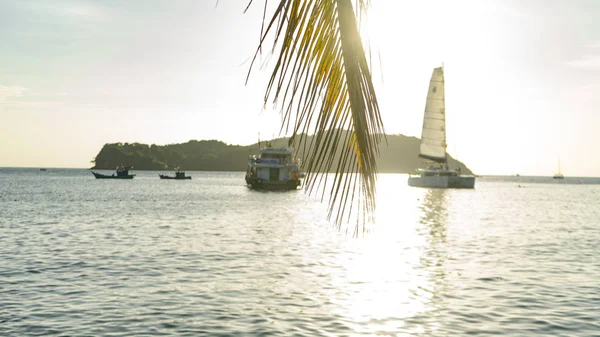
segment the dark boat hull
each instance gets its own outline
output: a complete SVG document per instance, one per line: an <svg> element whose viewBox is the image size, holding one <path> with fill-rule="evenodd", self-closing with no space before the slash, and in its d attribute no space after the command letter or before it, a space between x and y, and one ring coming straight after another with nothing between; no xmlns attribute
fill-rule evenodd
<svg viewBox="0 0 600 337"><path fill-rule="evenodd" d="M96 179L133 179L135 175L136 174L120 175L106 175L94 172L92 172Z"/></svg>
<svg viewBox="0 0 600 337"><path fill-rule="evenodd" d="M159 174L160 179L164 179L179 180L189 180L193 178L190 176L180 177L176 177L164 175Z"/></svg>

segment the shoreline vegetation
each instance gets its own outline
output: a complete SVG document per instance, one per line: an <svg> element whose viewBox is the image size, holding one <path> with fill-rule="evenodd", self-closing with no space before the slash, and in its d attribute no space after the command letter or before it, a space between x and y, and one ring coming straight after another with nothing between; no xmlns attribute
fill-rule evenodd
<svg viewBox="0 0 600 337"><path fill-rule="evenodd" d="M218 140L191 140L185 143L162 145L134 143L108 143L104 145L92 162L94 166L90 169L113 169L119 165L133 166L135 170L169 170L179 167L189 171L239 171L245 169L249 155L257 154L260 147L257 143L248 146L236 145L230 145ZM395 135L386 135L387 145L380 146L380 154L377 158L378 173L411 173L423 166L418 156L420 142L418 138L397 134ZM463 174L473 174L465 164L456 160L448 154L449 167L460 167ZM290 138L278 138L270 141L272 147L286 147ZM304 155L305 149L299 147L297 156L302 159ZM312 137L306 138L306 144L311 144ZM262 141L261 146L265 146L268 141Z"/></svg>

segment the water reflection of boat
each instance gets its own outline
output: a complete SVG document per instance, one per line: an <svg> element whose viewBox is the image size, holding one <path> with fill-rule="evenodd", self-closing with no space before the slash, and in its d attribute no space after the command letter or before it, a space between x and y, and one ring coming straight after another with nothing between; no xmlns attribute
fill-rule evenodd
<svg viewBox="0 0 600 337"><path fill-rule="evenodd" d="M450 274L451 267L448 266L448 258L451 248L448 242L448 213L447 204L448 192L444 189L430 189L424 196L420 207L421 215L418 227L418 233L424 240L418 264L415 268L423 273L426 277L415 291L418 296L426 300L428 304L429 310L435 311L445 307L447 299L445 297L453 278L457 274Z"/></svg>
<svg viewBox="0 0 600 337"><path fill-rule="evenodd" d="M448 215L446 207L446 194L444 189L430 189L426 193L422 204L420 208L422 212L420 222L424 227L423 229L429 233L428 237L442 238L445 243L445 237L447 229L447 221Z"/></svg>
<svg viewBox="0 0 600 337"><path fill-rule="evenodd" d="M92 173L96 178L97 179L133 179L135 175L136 174L129 174L129 169L131 169L131 167L119 166L116 170L116 174L108 175L106 175L98 173L92 171Z"/></svg>

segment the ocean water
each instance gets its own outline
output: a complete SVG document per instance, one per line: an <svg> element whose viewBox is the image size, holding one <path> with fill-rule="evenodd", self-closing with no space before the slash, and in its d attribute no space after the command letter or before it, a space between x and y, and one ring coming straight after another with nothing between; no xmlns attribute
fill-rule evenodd
<svg viewBox="0 0 600 337"><path fill-rule="evenodd" d="M563 181L531 177L478 177L475 190L431 190L406 187L406 175L381 175L379 179L376 222L356 238L326 221L327 207L316 197L300 192L256 192L245 187L242 172L224 173L190 172L192 181L158 180L158 172L138 172L134 180L97 180L85 169L18 169L0 168L0 336L461 336L468 335L525 336L600 336L600 178L567 178Z"/></svg>

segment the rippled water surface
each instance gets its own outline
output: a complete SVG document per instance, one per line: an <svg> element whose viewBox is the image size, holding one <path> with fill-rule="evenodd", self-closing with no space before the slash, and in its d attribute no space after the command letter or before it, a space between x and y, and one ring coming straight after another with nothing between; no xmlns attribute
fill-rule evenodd
<svg viewBox="0 0 600 337"><path fill-rule="evenodd" d="M191 173L192 181L160 181L156 172L139 172L133 181L97 180L86 170L0 169L0 336L142 336L167 335L190 336L462 336L470 334L510 336L600 336L600 186L595 179L479 178L475 190L431 190L406 187L406 175L381 175L379 180L377 217L369 232L356 238L331 226L326 220L326 205L300 191L284 192L254 192L243 185L243 173Z"/></svg>

